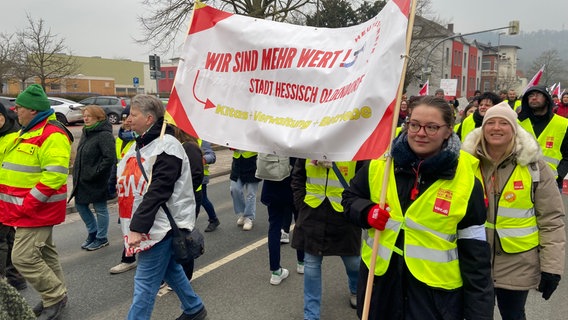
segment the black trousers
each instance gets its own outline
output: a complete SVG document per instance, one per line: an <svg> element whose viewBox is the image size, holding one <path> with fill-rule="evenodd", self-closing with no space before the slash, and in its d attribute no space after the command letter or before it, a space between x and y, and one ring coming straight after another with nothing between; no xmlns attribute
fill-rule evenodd
<svg viewBox="0 0 568 320"><path fill-rule="evenodd" d="M517 291L498 288L495 288L495 295L497 300L497 304L502 318L504 320L526 320L525 310L525 306L527 299L529 291Z"/></svg>

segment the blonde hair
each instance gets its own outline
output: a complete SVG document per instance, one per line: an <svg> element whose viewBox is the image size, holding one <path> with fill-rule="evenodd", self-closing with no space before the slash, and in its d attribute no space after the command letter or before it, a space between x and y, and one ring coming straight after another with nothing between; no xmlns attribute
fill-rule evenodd
<svg viewBox="0 0 568 320"><path fill-rule="evenodd" d="M87 110L93 118L98 122L98 121L102 121L107 119L107 116L104 110L100 106L96 105L88 105L83 108L82 113L84 114Z"/></svg>

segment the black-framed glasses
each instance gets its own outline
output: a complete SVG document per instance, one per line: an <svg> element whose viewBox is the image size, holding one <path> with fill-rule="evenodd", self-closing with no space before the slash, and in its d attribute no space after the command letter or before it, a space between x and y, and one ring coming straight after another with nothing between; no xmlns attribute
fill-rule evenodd
<svg viewBox="0 0 568 320"><path fill-rule="evenodd" d="M420 123L413 121L408 121L407 124L408 131L412 133L417 133L423 128L427 135L433 136L434 135L438 132L440 128L448 126L449 125L445 125L431 124L421 125Z"/></svg>

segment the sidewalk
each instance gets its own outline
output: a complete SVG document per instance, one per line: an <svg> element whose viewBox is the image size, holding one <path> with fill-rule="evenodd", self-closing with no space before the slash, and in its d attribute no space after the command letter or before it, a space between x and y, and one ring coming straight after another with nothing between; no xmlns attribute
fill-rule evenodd
<svg viewBox="0 0 568 320"><path fill-rule="evenodd" d="M210 171L210 178L212 178L224 175L229 174L231 169L233 151L223 147L212 147L215 151L216 157L216 163L211 165L209 169ZM67 214L76 212L73 198L67 205ZM72 191L73 183L72 175L69 175L67 183L68 185L68 197L70 196ZM114 199L110 200L109 199L108 203L117 203L117 198Z"/></svg>

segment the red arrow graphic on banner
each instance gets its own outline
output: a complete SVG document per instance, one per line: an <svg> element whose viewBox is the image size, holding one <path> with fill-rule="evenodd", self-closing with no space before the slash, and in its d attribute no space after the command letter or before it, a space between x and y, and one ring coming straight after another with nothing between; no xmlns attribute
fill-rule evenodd
<svg viewBox="0 0 568 320"><path fill-rule="evenodd" d="M195 92L195 88L199 74L200 71L198 69L196 75L194 82L192 90L193 90L193 95L195 99L199 102L205 104L204 109L209 109L214 108L216 107L214 103L210 100L207 97L206 101L203 101L198 98Z"/></svg>

